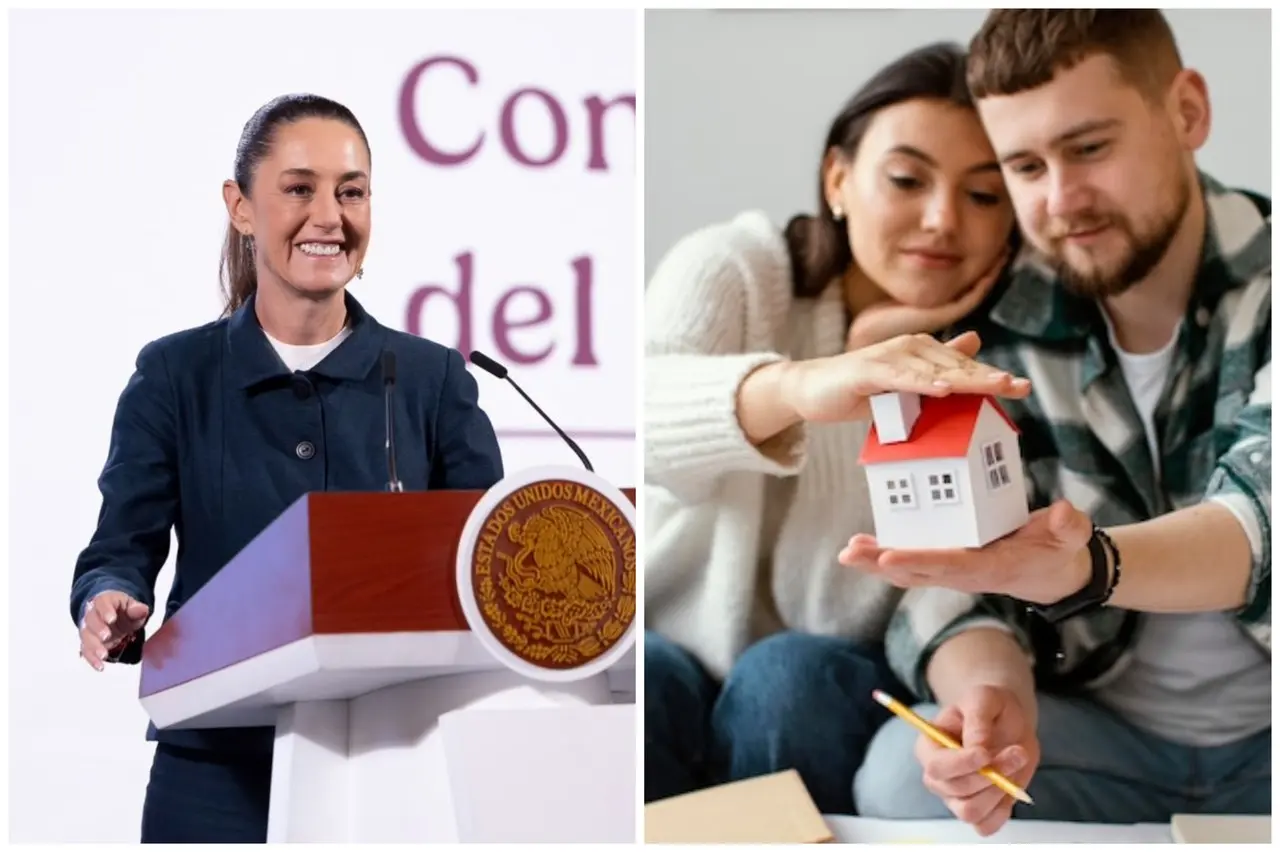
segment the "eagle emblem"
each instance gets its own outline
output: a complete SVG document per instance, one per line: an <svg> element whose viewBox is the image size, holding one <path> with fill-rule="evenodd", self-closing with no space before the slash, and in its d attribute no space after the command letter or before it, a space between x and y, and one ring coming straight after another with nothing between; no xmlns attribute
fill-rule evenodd
<svg viewBox="0 0 1280 853"><path fill-rule="evenodd" d="M486 627L506 650L541 669L576 669L608 653L628 633L636 613L636 540L632 523L618 505L593 488L567 480L551 479L527 483L488 512L470 562L475 603Z"/></svg>
<svg viewBox="0 0 1280 853"><path fill-rule="evenodd" d="M513 521L507 529L510 540L521 547L508 563L508 571L519 589L562 596L570 600L595 601L613 595L616 584L616 558L612 544L601 526L586 512L571 506L552 506L543 509L525 522Z"/></svg>

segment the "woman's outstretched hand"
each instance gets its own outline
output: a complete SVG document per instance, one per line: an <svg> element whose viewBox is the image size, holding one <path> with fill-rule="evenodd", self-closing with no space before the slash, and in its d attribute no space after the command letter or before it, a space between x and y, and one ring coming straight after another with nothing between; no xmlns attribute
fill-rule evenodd
<svg viewBox="0 0 1280 853"><path fill-rule="evenodd" d="M96 670L101 671L111 655L121 650L145 624L150 611L147 605L135 600L123 592L107 591L96 595L86 606L80 626L80 655Z"/></svg>
<svg viewBox="0 0 1280 853"><path fill-rule="evenodd" d="M901 335L886 341L834 356L787 363L780 379L779 391L786 404L803 421L821 422L867 420L870 416L869 398L876 394L896 391L917 393L923 396L940 397L955 393L987 394L1007 398L1023 398L1031 392L1030 381L974 360L982 343L975 332L967 332L943 344L928 334Z"/></svg>

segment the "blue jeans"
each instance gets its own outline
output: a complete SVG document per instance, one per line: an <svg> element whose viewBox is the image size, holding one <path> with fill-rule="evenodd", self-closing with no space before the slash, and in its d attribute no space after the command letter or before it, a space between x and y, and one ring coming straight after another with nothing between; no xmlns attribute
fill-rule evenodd
<svg viewBox="0 0 1280 853"><path fill-rule="evenodd" d="M160 743L156 748L143 809L141 843L265 843L267 836L272 754L268 753L227 753L192 749Z"/></svg>
<svg viewBox="0 0 1280 853"><path fill-rule="evenodd" d="M875 733L890 715L870 697L876 687L903 697L907 695L887 667L882 650L845 639L790 633L777 634L754 644L742 654L721 686L687 652L658 634L646 630L644 641L645 802L649 802L727 782L794 768L799 773L819 809L828 814L855 814L849 783Z"/></svg>
<svg viewBox="0 0 1280 853"><path fill-rule="evenodd" d="M1168 822L1174 813L1239 814L1270 814L1271 805L1271 729L1235 743L1210 749L1177 745L1132 725L1089 698L1039 695L1039 729L1042 758L1028 789L1035 806L1016 805L1014 818L1105 823ZM924 788L919 764L913 754L916 731L895 718L878 733L852 786L864 815L883 818L920 819L951 817L943 802ZM915 710L929 720L939 712L936 705L920 705Z"/></svg>

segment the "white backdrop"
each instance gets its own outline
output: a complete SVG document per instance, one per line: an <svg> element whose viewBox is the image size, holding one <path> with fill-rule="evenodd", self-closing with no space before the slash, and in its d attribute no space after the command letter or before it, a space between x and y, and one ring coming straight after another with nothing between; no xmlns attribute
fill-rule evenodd
<svg viewBox="0 0 1280 853"><path fill-rule="evenodd" d="M798 212L812 212L817 201L817 168L828 125L842 103L878 69L912 49L940 39L967 44L986 16L986 9L937 9L783 10L648 11L645 16L645 80L644 263L648 275L677 240L694 229L732 217L746 208L762 209L781 225ZM1211 137L1197 157L1202 168L1229 185L1271 192L1271 11L1267 9L1166 9L1184 62L1206 75L1213 111Z"/></svg>
<svg viewBox="0 0 1280 853"><path fill-rule="evenodd" d="M10 17L11 373L10 806L12 841L135 841L150 758L134 666L96 674L80 661L67 601L74 560L93 530L99 503L95 480L104 461L113 409L141 346L158 336L215 319L221 308L215 272L226 219L220 195L243 124L258 106L280 93L308 90L346 103L363 123L373 151L373 234L364 277L351 290L384 324L487 353L511 367L515 378L580 443L600 474L622 487L634 485L635 319L639 302L634 243L636 13L628 12L78 12L13 12ZM575 459L509 387L476 370L483 404L497 425L507 469ZM157 600L165 601L172 565L165 567ZM405 83L429 59L415 86Z"/></svg>

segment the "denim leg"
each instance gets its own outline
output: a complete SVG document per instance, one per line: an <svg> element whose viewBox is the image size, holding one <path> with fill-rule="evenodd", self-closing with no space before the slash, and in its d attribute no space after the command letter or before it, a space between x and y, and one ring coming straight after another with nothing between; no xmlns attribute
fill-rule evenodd
<svg viewBox="0 0 1280 853"><path fill-rule="evenodd" d="M1264 731L1236 743L1196 751L1205 796L1196 798L1194 812L1206 814L1271 814L1271 729Z"/></svg>
<svg viewBox="0 0 1280 853"><path fill-rule="evenodd" d="M953 817L944 803L924 787L921 767L915 757L914 750L918 732L903 720L894 717L879 730L869 746L864 763L854 771L852 793L859 814L867 817L894 819L938 819ZM912 710L929 721L938 715L939 707L931 704L918 704Z"/></svg>
<svg viewBox="0 0 1280 853"><path fill-rule="evenodd" d="M644 694L645 776L644 795L645 803L701 789L712 783L707 771L709 722L711 709L717 690L717 685L690 653L653 631L644 631Z"/></svg>
<svg viewBox="0 0 1280 853"><path fill-rule="evenodd" d="M795 768L819 809L826 814L852 814L853 806L848 781L860 763L874 733L887 719L889 714L870 697L873 688L901 692L879 648L857 644L847 639L784 632L765 639L746 650L731 670L713 710L711 726L717 764L725 782Z"/></svg>
<svg viewBox="0 0 1280 853"><path fill-rule="evenodd" d="M1170 742L1134 726L1097 702L1085 697L1054 697L1040 696L1041 764L1027 791L1037 803L1033 808L1019 803L1014 812L1016 818L1109 823L1166 822L1183 807L1189 779L1191 749Z"/></svg>
<svg viewBox="0 0 1280 853"><path fill-rule="evenodd" d="M1191 764L1191 750L1170 743L1130 725L1099 704L1085 698L1038 695L1041 763L1027 790L1036 805L1016 805L1014 818L1108 823L1165 822L1184 805ZM897 718L885 726L877 736L854 783L855 798L863 815L900 819L925 819L951 816L942 801L924 788L920 766L914 756L915 730ZM914 710L928 720L940 711L936 705L920 705Z"/></svg>

